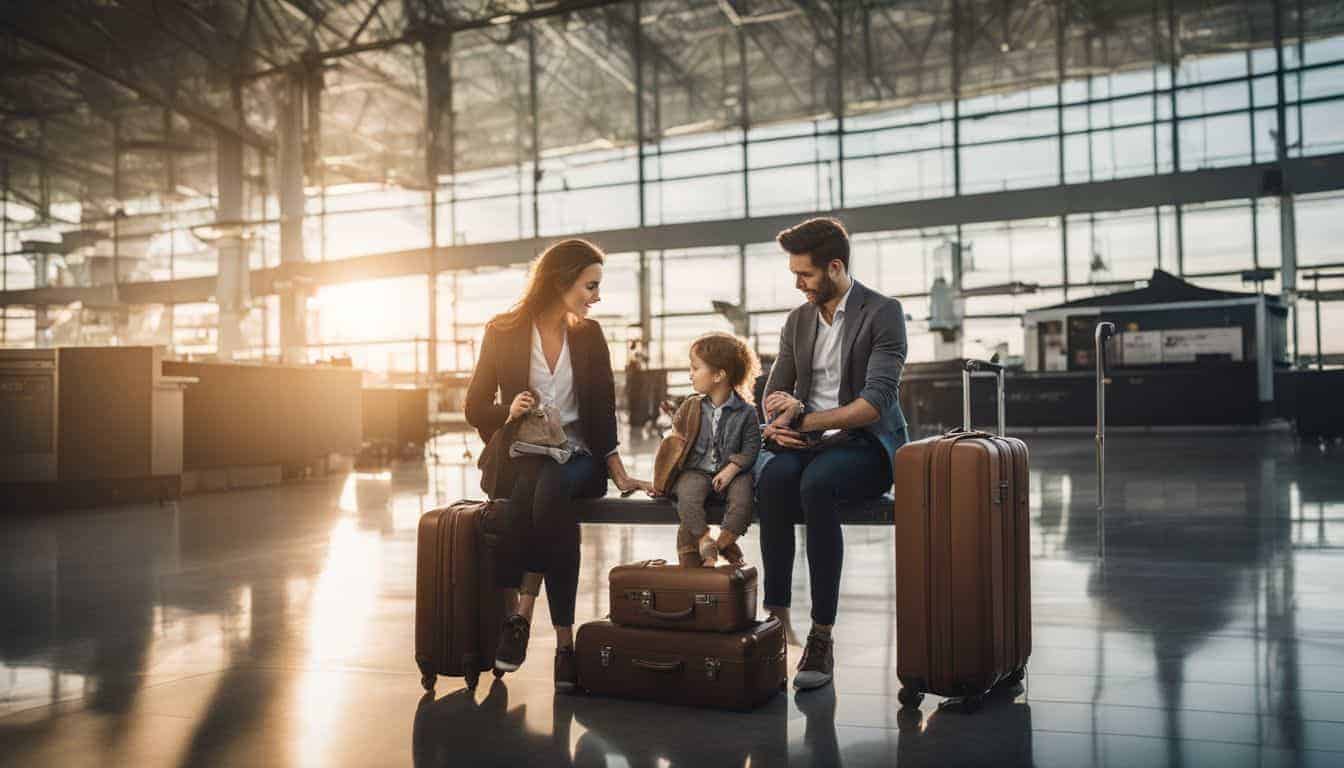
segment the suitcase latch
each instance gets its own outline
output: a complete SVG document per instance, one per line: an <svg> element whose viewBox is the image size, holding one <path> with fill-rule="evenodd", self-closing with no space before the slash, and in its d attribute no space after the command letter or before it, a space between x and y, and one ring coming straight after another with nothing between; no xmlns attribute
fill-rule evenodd
<svg viewBox="0 0 1344 768"><path fill-rule="evenodd" d="M995 502L997 504L1003 504L1009 484L1006 480L999 483L997 496Z"/></svg>
<svg viewBox="0 0 1344 768"><path fill-rule="evenodd" d="M712 680L717 680L721 665L721 661L716 658L705 658L705 670L707 679Z"/></svg>
<svg viewBox="0 0 1344 768"><path fill-rule="evenodd" d="M696 605L711 606L717 606L718 602L718 596L710 594L697 594L694 601Z"/></svg>
<svg viewBox="0 0 1344 768"><path fill-rule="evenodd" d="M601 666L605 668L609 667L611 663L612 653L612 647L608 645L609 646L602 646L600 650L600 658Z"/></svg>
<svg viewBox="0 0 1344 768"><path fill-rule="evenodd" d="M649 590L631 590L626 592L627 599L633 600L638 602L645 607L651 607L653 600L653 592Z"/></svg>

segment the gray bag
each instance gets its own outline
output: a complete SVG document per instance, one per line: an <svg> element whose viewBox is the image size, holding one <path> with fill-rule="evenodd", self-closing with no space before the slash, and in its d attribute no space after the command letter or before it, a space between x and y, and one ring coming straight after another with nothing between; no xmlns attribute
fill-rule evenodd
<svg viewBox="0 0 1344 768"><path fill-rule="evenodd" d="M519 419L514 437L516 441L539 446L561 448L565 447L568 441L557 411L553 407L539 405L530 410Z"/></svg>

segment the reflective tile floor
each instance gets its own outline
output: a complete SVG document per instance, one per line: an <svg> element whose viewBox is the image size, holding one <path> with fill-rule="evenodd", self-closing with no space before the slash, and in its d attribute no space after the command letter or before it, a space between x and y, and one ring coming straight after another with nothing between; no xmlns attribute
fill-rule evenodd
<svg viewBox="0 0 1344 768"><path fill-rule="evenodd" d="M415 526L423 510L472 493L478 480L459 435L441 439L439 463L403 464L387 474L335 476L268 489L192 496L172 505L116 508L0 521L0 764L24 766L312 765L621 766L850 765L1344 766L1344 458L1344 447L1326 453L1282 435L1224 434L1187 437L1119 435L1111 437L1104 565L1099 562L1091 438L1032 436L1034 650L1025 687L1000 693L977 715L962 714L928 696L920 712L902 714L896 701L893 534L890 527L848 527L834 688L783 696L747 715L552 694L550 660L555 642L541 601L528 663L517 673L472 692L443 677L434 696L423 695L412 659ZM605 614L605 572L613 564L673 553L671 526L586 526L579 620ZM800 545L794 614L807 615L806 570ZM639 441L636 474L648 475L651 444ZM747 555L759 563L756 536L747 536Z"/></svg>

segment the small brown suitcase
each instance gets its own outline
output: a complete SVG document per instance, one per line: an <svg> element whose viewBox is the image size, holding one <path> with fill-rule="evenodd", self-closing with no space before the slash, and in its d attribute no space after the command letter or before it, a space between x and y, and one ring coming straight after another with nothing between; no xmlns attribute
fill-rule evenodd
<svg viewBox="0 0 1344 768"><path fill-rule="evenodd" d="M504 501L459 501L446 508L433 510L424 514L419 520L417 550L415 658L422 675L422 685L427 691L433 689L438 675L465 677L468 686L474 688L481 672L493 668L494 656L504 616L502 593L495 585L495 558L487 534L502 517Z"/></svg>
<svg viewBox="0 0 1344 768"><path fill-rule="evenodd" d="M897 674L903 686L898 697L904 706L917 706L924 692L965 698L968 711L978 708L985 693L1001 682L1020 682L1031 650L1028 452L1023 441L1004 437L1003 369L995 364L968 360L963 375L963 429L901 446L894 461L897 586ZM997 375L1000 436L970 430L969 398L971 373L991 370Z"/></svg>
<svg viewBox="0 0 1344 768"><path fill-rule="evenodd" d="M594 694L704 707L749 710L766 702L786 686L786 649L782 624L774 616L739 633L699 633L619 626L603 619L580 626L575 644L579 685Z"/></svg>
<svg viewBox="0 0 1344 768"><path fill-rule="evenodd" d="M726 565L713 568L685 568L667 565L664 560L652 560L639 563L617 566L610 571L610 620L618 625L703 632L738 632L754 623L757 597L757 573L754 567L738 568Z"/></svg>

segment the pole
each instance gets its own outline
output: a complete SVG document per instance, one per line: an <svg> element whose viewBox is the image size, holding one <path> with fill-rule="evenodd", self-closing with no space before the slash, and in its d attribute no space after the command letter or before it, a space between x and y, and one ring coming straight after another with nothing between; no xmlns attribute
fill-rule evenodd
<svg viewBox="0 0 1344 768"><path fill-rule="evenodd" d="M1315 303L1315 325L1316 347L1316 361L1318 371L1323 370L1323 353L1322 332L1321 297L1319 284L1320 274L1316 273L1314 276L1313 287Z"/></svg>
<svg viewBox="0 0 1344 768"><path fill-rule="evenodd" d="M1096 438L1097 496L1097 544L1099 561L1104 563L1105 551L1104 510L1105 506L1105 390L1106 379L1105 368L1105 343L1115 332L1114 323L1102 322L1097 325L1095 332L1096 362L1096 413L1097 417Z"/></svg>

